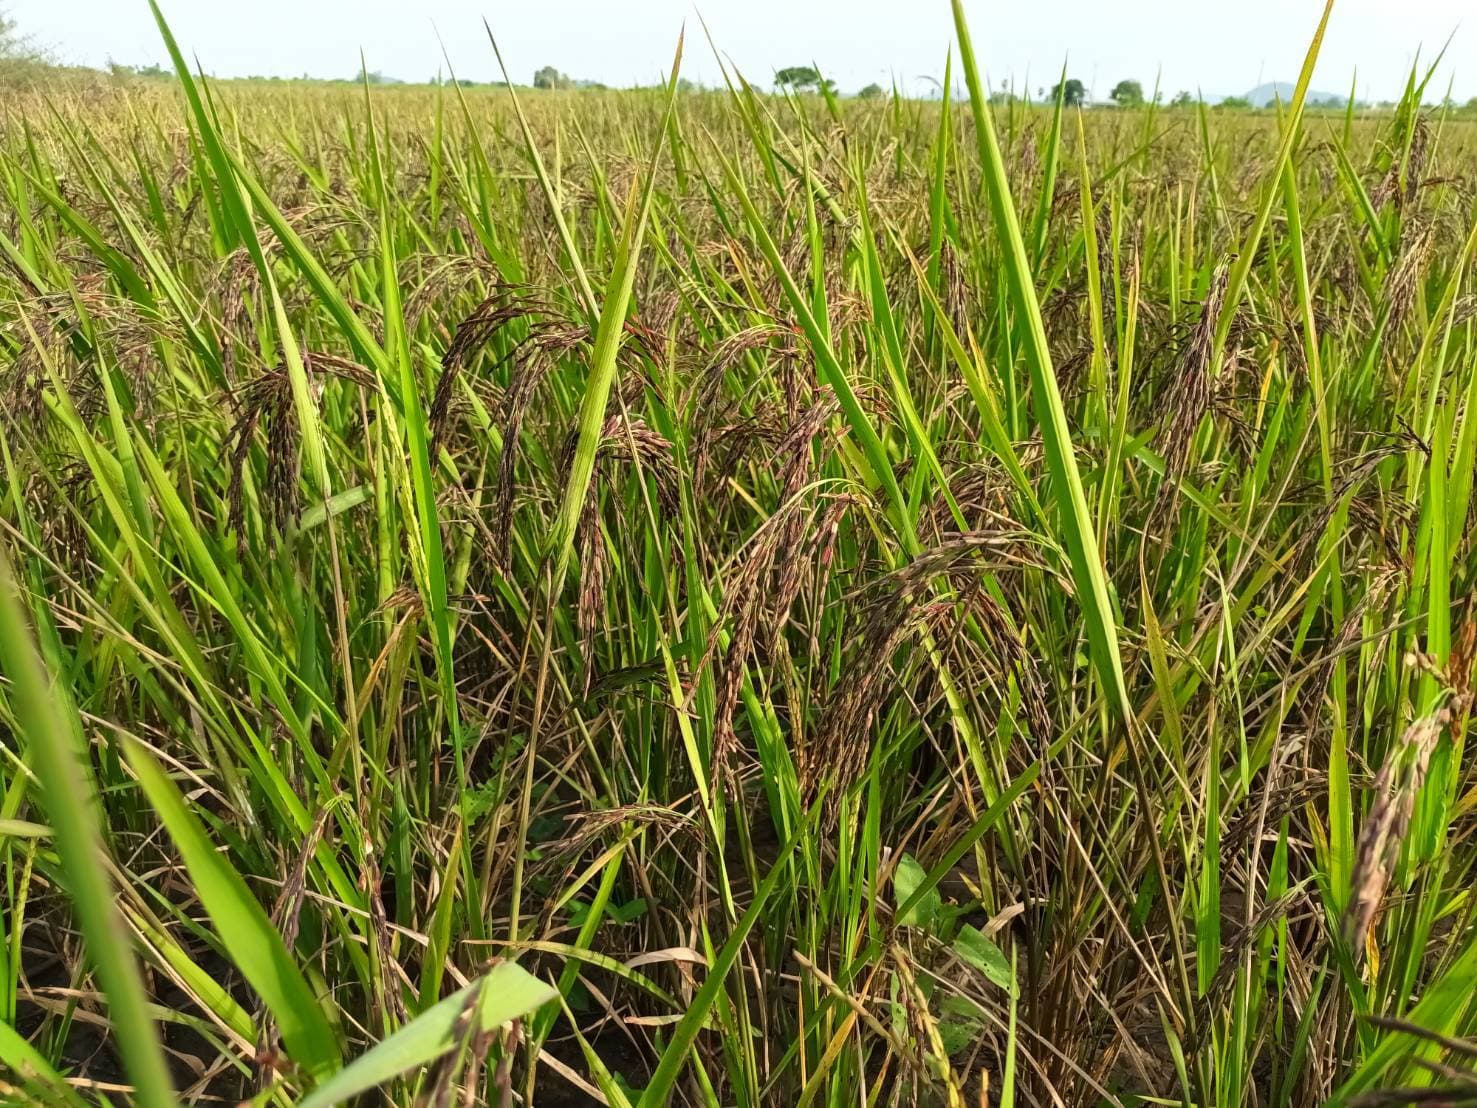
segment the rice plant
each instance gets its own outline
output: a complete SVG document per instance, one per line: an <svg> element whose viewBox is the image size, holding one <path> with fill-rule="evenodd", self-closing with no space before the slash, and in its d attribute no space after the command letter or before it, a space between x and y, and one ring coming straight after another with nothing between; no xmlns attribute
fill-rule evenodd
<svg viewBox="0 0 1477 1108"><path fill-rule="evenodd" d="M31 84L0 103L0 1091L15 1103L332 1105L1341 1105L1477 1103L1477 771L1465 745L1477 635L1471 514L1477 443L1477 125L1442 107L1422 65L1392 112L1304 104L1329 12L1314 26L1295 94L1266 112L1147 105L1110 111L991 98L958 0L949 67L968 100L759 91L727 62L719 91L686 87L680 39L661 87L623 91L284 85L205 80L155 11L176 71L171 81Z"/></svg>

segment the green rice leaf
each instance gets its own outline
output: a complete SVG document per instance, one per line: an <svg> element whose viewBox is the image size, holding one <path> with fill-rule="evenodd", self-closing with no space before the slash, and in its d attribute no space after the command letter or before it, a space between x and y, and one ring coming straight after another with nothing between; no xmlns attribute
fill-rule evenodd
<svg viewBox="0 0 1477 1108"><path fill-rule="evenodd" d="M226 856L219 852L173 782L139 743L125 744L125 755L145 794L178 849L196 891L217 932L223 950L262 999L276 1021L289 1055L310 1074L322 1076L338 1068L341 1058L337 1040L314 993L263 908Z"/></svg>
<svg viewBox="0 0 1477 1108"><path fill-rule="evenodd" d="M557 991L512 962L506 962L431 1007L327 1079L299 1102L299 1108L328 1108L364 1094L413 1069L424 1068L450 1051L463 1047L471 1035L488 1032L529 1014L558 995Z"/></svg>

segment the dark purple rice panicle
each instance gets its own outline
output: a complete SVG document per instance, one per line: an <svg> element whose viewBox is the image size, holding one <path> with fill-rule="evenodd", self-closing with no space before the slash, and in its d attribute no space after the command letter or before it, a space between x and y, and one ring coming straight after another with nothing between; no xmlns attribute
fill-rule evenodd
<svg viewBox="0 0 1477 1108"><path fill-rule="evenodd" d="M734 627L718 674L712 764L715 787L731 779L735 768L732 757L736 741L733 722L746 665L757 644L775 656L792 609L806 582L805 568L833 541L849 499L838 509L834 501L820 516L818 529L811 498L803 494L815 475L817 450L823 458L833 445L825 431L839 410L839 404L830 389L824 389L810 406L795 414L787 431L771 451L770 464L777 463L778 508L750 541L737 573L725 582L723 608L713 630L704 661L718 650L719 636L731 618Z"/></svg>
<svg viewBox="0 0 1477 1108"><path fill-rule="evenodd" d="M1407 207L1413 205L1424 181L1430 145L1430 129L1428 117L1421 115L1416 121L1411 137L1408 154L1403 161L1397 152L1392 158L1389 168L1370 194L1371 204L1377 212L1382 211L1389 202L1395 201L1397 210L1403 213Z"/></svg>
<svg viewBox="0 0 1477 1108"><path fill-rule="evenodd" d="M234 387L242 371L238 362L244 350L248 357L254 357L254 345L251 341L251 311L257 302L260 291L260 274L247 249L242 247L229 254L221 264L221 271L217 281L221 306L220 349L222 367L226 382Z"/></svg>
<svg viewBox="0 0 1477 1108"><path fill-rule="evenodd" d="M516 468L523 422L539 386L560 360L586 344L589 338L587 328L571 324L545 323L533 327L527 337L514 349L510 359L510 371L504 401L498 469L491 524L494 546L501 567L505 569L511 565L511 538L516 487Z"/></svg>
<svg viewBox="0 0 1477 1108"><path fill-rule="evenodd" d="M833 804L864 771L871 749L870 728L889 689L888 673L907 664L912 649L899 653L919 630L937 631L957 619L956 600L924 600L924 595L933 579L967 569L971 576L1006 568L1046 569L1042 560L1018 533L992 531L951 535L898 570L865 587L866 595L853 598L861 602L861 628L849 632L849 638L860 639L860 646L827 699L814 735L800 750L797 763L803 794L811 797L823 782L831 782ZM1027 704L1032 728L1050 727L1044 703ZM980 609L987 620L1003 620L1003 612L986 604ZM1019 648L1010 644L1001 650L1005 656L1015 656ZM1026 681L1035 684L1033 674L1020 670ZM1029 699L1035 694L1023 689Z"/></svg>
<svg viewBox="0 0 1477 1108"><path fill-rule="evenodd" d="M618 413L606 419L596 453L594 473L579 520L575 544L580 553L579 600L576 617L586 664L584 672L584 694L588 694L595 673L591 661L595 638L605 604L608 556L602 537L600 509L601 484L610 482L615 462L627 463L634 471L653 480L658 505L666 518L680 527L680 504L675 454L672 443L640 419ZM559 466L561 474L567 473L572 465L578 437L572 430L565 438ZM634 396L645 386L639 378L628 378L621 388ZM621 412L627 411L628 397L616 396Z"/></svg>
<svg viewBox="0 0 1477 1108"><path fill-rule="evenodd" d="M505 280L496 265L482 257L471 255L444 256L426 253L416 259L431 268L415 291L406 300L402 309L408 333L415 334L437 300L454 297L473 287L478 281L494 291L511 287L513 283ZM432 322L433 330L450 344L454 339L454 326L449 332L444 322L437 320ZM479 303L486 301L484 296L479 298Z"/></svg>
<svg viewBox="0 0 1477 1108"><path fill-rule="evenodd" d="M1374 783L1375 798L1360 831L1345 923L1346 936L1357 958L1363 953L1364 941L1384 899L1389 880L1396 867L1420 790L1425 782L1432 755L1441 736L1464 717L1470 704L1470 693L1463 691L1452 693L1441 707L1411 723L1388 753ZM1444 682L1449 682L1434 660L1412 651L1406 658L1407 666L1433 673Z"/></svg>
<svg viewBox="0 0 1477 1108"><path fill-rule="evenodd" d="M1215 337L1224 311L1231 264L1231 259L1225 259L1216 267L1207 290L1200 317L1182 349L1161 405L1163 414L1162 449L1166 464L1166 475L1178 478L1185 472L1194 435L1211 406L1216 383L1212 380Z"/></svg>
<svg viewBox="0 0 1477 1108"><path fill-rule="evenodd" d="M1390 565L1406 573L1409 568L1409 553L1401 549L1399 535L1390 530L1390 523L1409 522L1412 506L1402 503L1396 494L1381 489L1376 479L1382 466L1388 459L1400 456L1413 449L1426 452L1425 444L1406 428L1388 436L1387 441L1350 457L1338 459L1335 469L1338 476L1333 485L1332 496L1315 511L1304 515L1297 542L1295 564L1309 569L1318 555L1318 546L1341 506L1345 505L1349 521L1357 534L1374 539ZM1310 487L1304 495L1322 497L1322 492Z"/></svg>
<svg viewBox="0 0 1477 1108"><path fill-rule="evenodd" d="M287 533L296 520L300 505L300 436L289 373L284 365L252 377L228 395L237 415L226 437L231 478L227 489L228 525L237 535L238 547L244 551L247 535L244 520L244 487L250 452L259 428L265 432L266 469L259 490L268 523L279 536ZM369 392L377 387L373 375L363 366L338 356L305 350L301 357L316 402L328 377L338 378Z"/></svg>
<svg viewBox="0 0 1477 1108"><path fill-rule="evenodd" d="M442 370L428 413L433 456L447 430L451 412L451 397L458 377L474 354L488 344L503 328L516 321L558 318L555 310L531 289L500 283L457 325L453 339L441 358ZM561 320L570 328L576 326Z"/></svg>
<svg viewBox="0 0 1477 1108"><path fill-rule="evenodd" d="M332 810L325 807L320 809L289 867L270 915L273 924L281 934L284 946L290 951L296 946L307 887L307 872L310 861L324 835ZM254 1062L254 1080L258 1090L266 1089L275 1083L278 1068L288 1062L283 1058L280 1030L275 1019L264 1003L258 1002L255 1018L258 1028Z"/></svg>
<svg viewBox="0 0 1477 1108"><path fill-rule="evenodd" d="M582 653L585 659L583 695L588 696L595 670L591 663L597 632L605 607L608 557L603 538L598 507L598 493L593 489L580 515L575 541L579 557L578 600L576 612L576 626L579 633Z"/></svg>
<svg viewBox="0 0 1477 1108"><path fill-rule="evenodd" d="M1434 254L1435 229L1429 222L1419 221L1408 227L1403 237L1401 251L1387 278L1385 292L1389 313L1386 336L1395 336L1414 305L1417 289Z"/></svg>
<svg viewBox="0 0 1477 1108"><path fill-rule="evenodd" d="M737 740L733 722L742 687L744 671L756 641L766 600L765 587L774 572L776 555L788 531L790 517L802 517L803 505L791 501L769 518L748 545L738 571L724 582L723 605L715 622L704 658L692 677L692 687L707 661L717 653L723 629L731 622L730 640L717 676L711 763L712 786L716 788L728 784L735 769L732 762Z"/></svg>
<svg viewBox="0 0 1477 1108"><path fill-rule="evenodd" d="M1117 317L1116 288L1113 276L1117 271L1117 243L1111 207L1105 206L1100 209L1094 230L1095 234L1099 270L1102 276L1101 287L1102 327L1109 364L1116 360Z"/></svg>
<svg viewBox="0 0 1477 1108"><path fill-rule="evenodd" d="M799 416L800 408L815 391L813 365L808 359L801 363L795 330L779 324L760 324L730 335L715 348L683 395L682 408L691 413L692 427L689 451L695 495L706 502L750 463L759 464L760 455L791 456L778 445ZM765 368L779 380L780 402L759 394L759 390L735 395L729 388L743 380L739 365L749 356L763 359ZM742 407L752 396L753 412L745 413Z"/></svg>

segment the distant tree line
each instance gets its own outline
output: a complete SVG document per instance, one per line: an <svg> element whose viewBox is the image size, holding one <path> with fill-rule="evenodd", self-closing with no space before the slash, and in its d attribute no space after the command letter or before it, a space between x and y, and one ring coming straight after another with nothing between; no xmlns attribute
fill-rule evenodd
<svg viewBox="0 0 1477 1108"><path fill-rule="evenodd" d="M40 68L52 63L52 59L30 38L21 32L15 21L0 6L0 81L7 83L24 83Z"/></svg>
<svg viewBox="0 0 1477 1108"><path fill-rule="evenodd" d="M1088 91L1083 82L1075 78L1065 78L1049 88L1038 89L1038 95L1051 104L1060 99L1066 107L1082 107L1088 104ZM1124 79L1115 84L1108 95L1108 102L1119 108L1139 108L1150 102L1140 82L1132 79ZM1253 111L1262 106L1245 96L1228 96L1206 104L1217 111ZM1348 100L1342 97L1313 94L1307 99L1306 106L1313 109L1341 110L1347 107ZM1167 107L1176 110L1194 108L1201 103L1201 97L1182 89L1167 101ZM1446 109L1463 114L1477 114L1477 96L1461 105L1450 98L1442 104ZM1395 106L1393 102L1382 102L1372 106L1378 110L1389 110ZM1355 100L1355 107L1362 110L1372 107L1367 102ZM1163 101L1157 91L1151 101L1157 105Z"/></svg>
<svg viewBox="0 0 1477 1108"><path fill-rule="evenodd" d="M0 6L0 80L23 78L55 64L54 60L19 29L15 21ZM812 64L785 67L774 73L775 88L790 91L812 91L835 95L838 91L836 83ZM542 90L581 89L603 89L607 86L596 81L576 79L551 64L536 69L531 87ZM1053 86L1037 89L1039 98L1051 103L1059 100L1068 108L1087 106L1089 93L1082 80L1065 76ZM1108 94L1109 102L1122 109L1140 108L1148 102L1141 82L1127 77L1117 82ZM114 76L159 79L173 78L173 70L155 63L130 65L109 60L106 70ZM347 81L377 85L392 85L404 83L379 71L361 70ZM1212 107L1223 111L1256 110L1257 106L1244 96L1231 96L1218 100ZM1461 103L1449 97L1439 106L1451 112L1477 116L1477 96ZM1167 102L1170 109L1181 110L1196 107L1201 99L1182 89ZM1323 96L1309 99L1308 107L1340 110L1348 104L1345 98ZM861 87L854 95L861 100L879 99L886 94L882 86L874 82ZM1017 99L1008 81L990 99L1000 104ZM683 77L677 86L684 94L700 87ZM1390 101L1372 105L1378 111L1395 107ZM457 79L462 87L474 87L478 81ZM427 83L438 86L444 82L439 73ZM248 80L284 80L278 77L253 77ZM1356 108L1365 109L1371 106L1356 100ZM300 80L314 80L305 72ZM1162 102L1157 91L1152 102Z"/></svg>

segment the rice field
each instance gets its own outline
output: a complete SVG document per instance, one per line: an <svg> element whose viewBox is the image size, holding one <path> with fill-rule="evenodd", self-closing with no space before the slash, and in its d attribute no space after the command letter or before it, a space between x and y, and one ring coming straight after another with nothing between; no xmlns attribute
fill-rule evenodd
<svg viewBox="0 0 1477 1108"><path fill-rule="evenodd" d="M0 100L0 1100L19 1104L486 1105L1477 1105L1477 772L1466 738L1477 644L1472 499L1477 436L1477 123L1444 106L1421 67L1393 110L1304 108L1323 26L1279 28L1312 43L1294 96L1258 113L1187 106L1088 111L990 96L957 1L947 100L761 93L730 66L716 91L681 86L681 44L666 86L628 92L207 82L160 19L175 78L30 87Z"/></svg>

